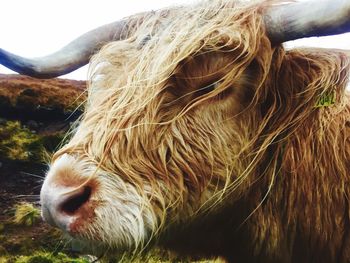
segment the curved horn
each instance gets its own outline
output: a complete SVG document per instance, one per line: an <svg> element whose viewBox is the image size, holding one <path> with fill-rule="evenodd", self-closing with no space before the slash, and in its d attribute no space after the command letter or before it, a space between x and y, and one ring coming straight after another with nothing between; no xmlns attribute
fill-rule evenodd
<svg viewBox="0 0 350 263"><path fill-rule="evenodd" d="M272 43L276 44L305 37L322 36L332 35L345 33L350 31L350 0L309 0L311 1L299 2L295 2L274 6L267 10L265 14L265 22L267 33Z"/></svg>
<svg viewBox="0 0 350 263"><path fill-rule="evenodd" d="M75 70L87 64L92 55L106 43L115 40L125 39L127 36L127 32L131 22L135 22L135 19L127 19L105 25L90 31L82 35L55 53L43 57L31 59L21 57L4 50L0 48L0 64L1 64L21 74L27 75L38 78L51 78L66 74Z"/></svg>

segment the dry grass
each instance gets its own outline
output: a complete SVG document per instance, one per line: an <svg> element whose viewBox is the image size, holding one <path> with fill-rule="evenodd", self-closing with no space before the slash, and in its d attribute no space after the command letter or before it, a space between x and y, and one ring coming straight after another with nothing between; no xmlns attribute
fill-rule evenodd
<svg viewBox="0 0 350 263"><path fill-rule="evenodd" d="M0 74L0 106L8 105L13 107L28 106L32 105L34 107L41 106L39 107L55 108L59 107L65 110L73 110L85 100L84 90L85 92L85 81L81 81L61 79L40 80L20 75L10 75Z"/></svg>
<svg viewBox="0 0 350 263"><path fill-rule="evenodd" d="M21 203L16 205L15 210L15 214L12 221L14 224L19 225L31 226L33 225L39 220L40 216L40 210L37 208L32 205L34 204L28 203Z"/></svg>

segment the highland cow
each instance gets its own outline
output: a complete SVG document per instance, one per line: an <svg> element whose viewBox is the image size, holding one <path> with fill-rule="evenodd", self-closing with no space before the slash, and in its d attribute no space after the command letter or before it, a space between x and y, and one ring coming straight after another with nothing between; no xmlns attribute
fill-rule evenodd
<svg viewBox="0 0 350 263"><path fill-rule="evenodd" d="M88 62L91 54L96 53L91 60L88 94L84 113L69 142L55 153L41 192L42 214L47 222L62 229L73 237L93 245L119 251L131 250L135 253L154 245L186 255L205 257L221 256L230 262L350 262L350 202L350 103L346 88L350 66L349 53L344 51L309 48L285 50L281 42L303 37L336 34L350 31L350 5L346 0L297 2L217 0L136 15L88 33L52 56L36 60L25 59L1 50L0 62L22 73L38 77L51 77L68 72ZM85 49L76 51L78 44Z"/></svg>

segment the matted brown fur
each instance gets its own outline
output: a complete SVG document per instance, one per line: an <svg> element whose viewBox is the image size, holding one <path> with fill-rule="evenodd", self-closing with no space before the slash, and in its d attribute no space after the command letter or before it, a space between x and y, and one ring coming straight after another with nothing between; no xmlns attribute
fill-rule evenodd
<svg viewBox="0 0 350 263"><path fill-rule="evenodd" d="M208 1L184 8L175 8L170 11L156 12L131 31L128 40L108 44L93 59L85 113L71 141L55 154L54 160L66 153L96 164L101 169L136 187L140 195L150 202L159 224L149 238L162 246L184 254L206 256L222 256L233 262L346 262L350 260L349 226L350 116L349 97L345 91L349 73L349 58L344 52L319 49L298 49L286 51L282 46L272 46L265 33L262 10L277 1ZM317 106L321 97L334 95L335 104L330 106Z"/></svg>

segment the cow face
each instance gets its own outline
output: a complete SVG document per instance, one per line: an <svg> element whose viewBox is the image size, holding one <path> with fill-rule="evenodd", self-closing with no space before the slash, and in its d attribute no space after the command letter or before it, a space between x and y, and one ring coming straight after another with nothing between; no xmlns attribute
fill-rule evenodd
<svg viewBox="0 0 350 263"><path fill-rule="evenodd" d="M253 122L250 107L255 89L261 84L266 74L263 69L271 52L270 42L263 35L261 27L254 27L261 19L250 8L227 16L227 12L203 9L187 12L185 20L177 16L183 9L173 10L164 18L157 17L145 22L129 39L107 45L92 61L92 73L85 113L69 143L56 153L42 189L43 216L49 222L61 228L73 236L86 240L94 240L116 247L133 248L144 245L152 236L161 234L166 226L192 219L203 212L215 208L219 200L237 188L243 189L243 179L249 158L240 158L248 151L250 132L246 125Z"/></svg>

